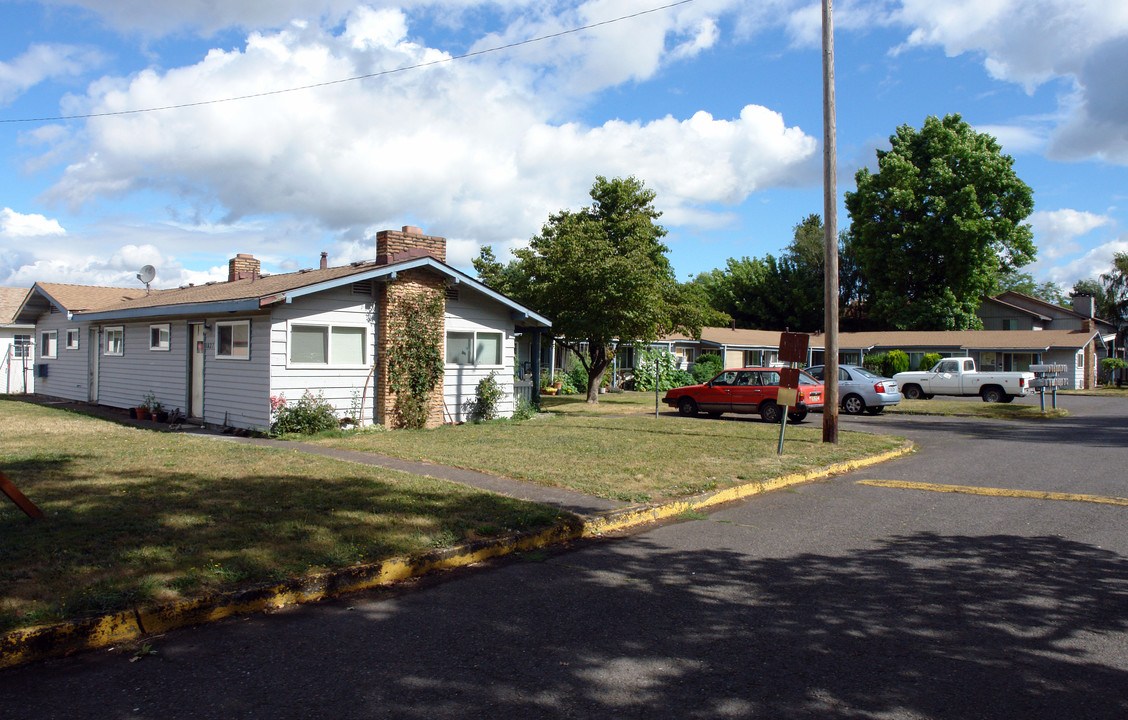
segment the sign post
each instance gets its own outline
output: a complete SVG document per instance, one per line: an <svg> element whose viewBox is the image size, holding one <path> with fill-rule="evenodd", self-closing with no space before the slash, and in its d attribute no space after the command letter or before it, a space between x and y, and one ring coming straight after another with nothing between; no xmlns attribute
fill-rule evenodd
<svg viewBox="0 0 1128 720"><path fill-rule="evenodd" d="M808 348L809 336L804 333L783 332L781 336L780 343L779 360L790 365L780 369L780 383L777 395L777 403L783 406L783 410L777 454L782 454L788 415L791 408L797 405L798 397L799 376L800 370L793 365L805 362Z"/></svg>

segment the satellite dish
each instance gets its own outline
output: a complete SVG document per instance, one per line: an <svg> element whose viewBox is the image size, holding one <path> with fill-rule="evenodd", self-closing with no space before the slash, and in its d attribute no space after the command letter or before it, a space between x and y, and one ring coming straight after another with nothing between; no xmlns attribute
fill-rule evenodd
<svg viewBox="0 0 1128 720"><path fill-rule="evenodd" d="M144 265L136 277L143 283L148 284L155 278L156 270L154 266L150 265Z"/></svg>

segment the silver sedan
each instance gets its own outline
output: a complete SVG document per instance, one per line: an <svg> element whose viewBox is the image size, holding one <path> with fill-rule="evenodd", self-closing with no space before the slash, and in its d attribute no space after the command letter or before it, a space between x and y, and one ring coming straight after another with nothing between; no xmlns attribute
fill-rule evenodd
<svg viewBox="0 0 1128 720"><path fill-rule="evenodd" d="M879 414L888 406L896 405L902 400L902 396L894 380L882 377L860 366L848 365L839 365L839 388L840 406L846 414L857 415L866 412L873 415ZM820 365L807 368L807 372L821 381L825 381L825 367Z"/></svg>

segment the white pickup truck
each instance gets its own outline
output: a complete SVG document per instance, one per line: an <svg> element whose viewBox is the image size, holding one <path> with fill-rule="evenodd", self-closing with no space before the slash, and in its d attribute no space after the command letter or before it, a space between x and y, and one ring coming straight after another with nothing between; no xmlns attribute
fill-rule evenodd
<svg viewBox="0 0 1128 720"><path fill-rule="evenodd" d="M906 399L928 399L936 395L979 396L986 402L1011 402L1015 397L1027 395L1031 390L1032 372L977 372L974 360L969 357L952 357L941 360L931 370L896 373L893 378Z"/></svg>

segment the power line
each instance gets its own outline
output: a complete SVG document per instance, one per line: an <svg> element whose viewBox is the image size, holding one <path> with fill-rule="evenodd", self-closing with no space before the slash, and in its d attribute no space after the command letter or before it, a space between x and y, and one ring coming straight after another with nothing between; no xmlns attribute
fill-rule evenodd
<svg viewBox="0 0 1128 720"><path fill-rule="evenodd" d="M224 98L146 108L108 112L34 118L0 119L0 124L27 123L88 119L146 113L187 108L245 100L302 91L395 74L507 50L572 34L632 19L694 2L696 0L679 0L672 3L607 20L550 34L447 58L356 76L295 87Z"/></svg>

